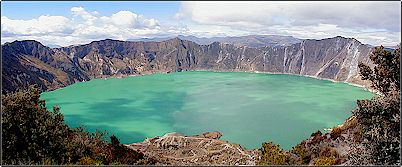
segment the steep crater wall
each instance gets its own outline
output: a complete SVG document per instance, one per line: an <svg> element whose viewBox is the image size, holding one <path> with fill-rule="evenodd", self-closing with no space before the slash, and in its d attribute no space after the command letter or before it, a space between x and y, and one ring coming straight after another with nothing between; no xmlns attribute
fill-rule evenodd
<svg viewBox="0 0 402 167"><path fill-rule="evenodd" d="M319 40L304 40L300 43L293 44L288 46L270 46L255 48L244 46L238 46L216 42L208 45L200 45L193 42L176 38L160 42L133 42L112 40L108 39L89 43L89 44L51 49L36 41L29 40L25 41L16 41L2 45L2 60L3 64L2 75L2 93L12 92L20 88L25 88L32 84L37 84L44 91L52 90L78 82L85 81L96 78L119 77L148 74L160 72L165 73L190 70L235 71L251 71L278 73L285 73L309 76L367 86L367 82L362 81L359 75L357 66L359 62L372 65L369 55L373 47L363 44L352 38L338 37Z"/></svg>

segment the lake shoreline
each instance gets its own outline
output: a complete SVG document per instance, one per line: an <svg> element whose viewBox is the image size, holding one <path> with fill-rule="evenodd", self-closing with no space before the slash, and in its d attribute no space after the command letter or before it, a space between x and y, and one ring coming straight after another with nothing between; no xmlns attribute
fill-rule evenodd
<svg viewBox="0 0 402 167"><path fill-rule="evenodd" d="M250 73L273 74L283 74L295 76L299 76L312 78L320 80L324 80L329 81L336 83L344 83L353 86L357 87L362 88L366 91L368 91L377 95L382 95L381 93L373 89L368 86L344 81L339 81L331 79L318 77L316 76L309 75L305 75L290 73L271 72L259 71L249 71L229 70L216 70L200 69L196 69L194 70L180 71L182 72L193 71L197 71L216 72L237 72ZM112 78L122 78L129 77L140 76L156 74L170 74L167 72L151 72L153 73L137 74L124 76L114 77L112 75Z"/></svg>
<svg viewBox="0 0 402 167"><path fill-rule="evenodd" d="M85 82L96 79L101 79L105 80L115 78L119 79L129 77L134 77L147 75L160 74L167 74L179 72L198 71L219 72L239 72L248 73L275 74L284 74L289 75L307 77L322 80L330 81L336 83L344 83L353 86L357 87L362 88L366 91L382 96L383 95L379 92L369 87L371 86L354 83L343 81L338 81L333 79L323 78L315 76L309 75L305 75L290 73L273 72L259 71L254 70L250 71L232 70L226 70L206 69L193 69L195 70L175 71L167 71L163 70L153 71L147 71L143 73L138 74L134 74L124 75L123 74L108 76L97 78L93 78L89 80L79 81L66 86L54 89L50 89L42 92L50 92L55 90L62 89L65 87L78 83Z"/></svg>

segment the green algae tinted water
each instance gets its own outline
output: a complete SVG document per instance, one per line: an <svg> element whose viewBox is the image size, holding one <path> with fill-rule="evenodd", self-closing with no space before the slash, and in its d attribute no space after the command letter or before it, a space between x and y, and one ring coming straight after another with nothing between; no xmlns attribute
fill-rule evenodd
<svg viewBox="0 0 402 167"><path fill-rule="evenodd" d="M170 132L177 132L189 135L194 135L209 131L219 131L223 134L222 139L242 145L249 149L259 148L263 142L270 141L279 144L285 149L289 149L308 137L315 131L333 127L344 122L351 114L351 110L355 108L357 99L370 99L374 94L344 83L336 83L329 81L299 76L280 74L270 74L219 72L211 72L199 71L164 74L157 74L124 78L97 79L86 82L77 83L64 88L42 94L41 98L46 100L48 109L55 105L60 106L66 122L73 127L84 125L89 131L100 130L107 130L109 135L114 134L119 137L122 143L128 144L141 141L147 138L163 135Z"/></svg>

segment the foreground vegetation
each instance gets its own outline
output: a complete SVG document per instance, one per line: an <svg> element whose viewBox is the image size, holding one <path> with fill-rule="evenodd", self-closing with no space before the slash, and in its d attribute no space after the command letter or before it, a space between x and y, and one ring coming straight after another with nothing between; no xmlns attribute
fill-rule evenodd
<svg viewBox="0 0 402 167"><path fill-rule="evenodd" d="M391 52L385 51L383 47L378 47L370 57L375 65L374 70L363 64L359 64L360 72L363 80L371 80L373 88L382 94L369 100L358 100L356 109L352 112L352 116L340 127L334 127L330 133L323 134L319 131L312 134L310 138L293 147L290 151L286 151L271 142L264 143L257 159L258 165L334 165L338 164L361 165L373 164L378 165L400 165L400 71L400 48ZM40 92L36 87L31 87L27 90L2 96L2 156L3 164L19 165L23 164L38 165L116 165L120 164L133 165L157 164L158 160L148 157L141 153L128 148L120 143L117 137L110 135L110 141L106 141L106 133L98 131L93 133L86 132L83 128L71 128L66 125L58 107L54 107L52 112L46 109L46 102L40 99ZM341 145L347 152L342 152Z"/></svg>
<svg viewBox="0 0 402 167"><path fill-rule="evenodd" d="M357 100L357 108L352 111L352 116L340 127L334 127L331 132L323 135L320 131L313 133L309 139L303 141L294 147L289 151L285 151L271 142L263 144L261 150L258 160L258 165L336 165L340 164L353 165L400 165L400 71L400 46L395 50L391 52L385 50L382 46L376 48L370 57L375 65L373 69L366 65L361 63L359 64L360 74L363 80L369 80L372 84L372 88L378 91L380 95L376 96L369 100ZM346 153L341 151L347 151Z"/></svg>

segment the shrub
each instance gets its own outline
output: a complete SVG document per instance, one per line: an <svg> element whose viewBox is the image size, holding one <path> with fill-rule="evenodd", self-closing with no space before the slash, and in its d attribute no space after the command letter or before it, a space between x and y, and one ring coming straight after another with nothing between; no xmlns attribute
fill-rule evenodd
<svg viewBox="0 0 402 167"><path fill-rule="evenodd" d="M309 163L311 159L311 152L307 151L305 147L304 146L304 142L302 142L291 149L291 153L292 153L298 156L301 162L301 164L309 164Z"/></svg>
<svg viewBox="0 0 402 167"><path fill-rule="evenodd" d="M337 152L334 148L327 146L325 147L320 150L319 157L329 157L333 156L335 157L339 157L338 153Z"/></svg>
<svg viewBox="0 0 402 167"><path fill-rule="evenodd" d="M361 127L362 133L362 145L366 148L362 149L368 152L366 153L359 153L354 156L365 155L370 155L366 161L360 162L355 162L358 164L362 163L365 164L390 165L400 164L400 120L399 103L400 97L398 92L398 96L382 97L376 97L370 100L360 100L357 102L358 106L356 110L353 111L353 113L357 118Z"/></svg>
<svg viewBox="0 0 402 167"><path fill-rule="evenodd" d="M370 80L372 84L371 86L375 89L386 95L387 94L393 91L399 91L400 89L400 44L397 49L392 52L385 50L383 46L377 47L375 49L370 56L370 60L371 59L375 65L374 69L372 69L368 66L360 62L358 66L363 80Z"/></svg>
<svg viewBox="0 0 402 167"><path fill-rule="evenodd" d="M322 159L326 157L335 157L335 164L340 164L346 159L342 157L341 158L337 151L331 144L324 141L322 142L317 142L316 143L315 138L322 138L326 135L322 136L318 132L311 134L312 138L308 140L302 142L291 149L291 153L295 154L299 159L299 161L293 161L292 164L300 164L305 165L314 164L318 159Z"/></svg>
<svg viewBox="0 0 402 167"><path fill-rule="evenodd" d="M60 164L66 161L65 156L67 140L71 130L65 125L63 115L59 112L58 108L54 108L52 112L47 111L45 107L45 101L39 99L39 90L35 87L31 87L27 90L14 93L2 97L2 141L3 155L2 159L5 164Z"/></svg>
<svg viewBox="0 0 402 167"><path fill-rule="evenodd" d="M133 150L128 148L120 143L118 138L115 136L113 135L109 138L111 139L111 143L109 143L106 147L107 152L106 153L106 161L109 163L118 163L128 165L132 165L136 164L137 161L144 158L144 155Z"/></svg>
<svg viewBox="0 0 402 167"><path fill-rule="evenodd" d="M69 161L67 162L72 163L78 162L80 158L85 157L90 157L98 164L104 164L105 162L105 157L103 154L106 144L104 137L105 137L106 132L103 132L97 131L93 133L86 132L83 127L77 127L79 128L72 129L72 132L69 137L69 141L67 144L67 152Z"/></svg>
<svg viewBox="0 0 402 167"><path fill-rule="evenodd" d="M319 129L317 132L311 134L311 137L313 137L312 142L313 140L312 144L317 144L322 141L322 133Z"/></svg>
<svg viewBox="0 0 402 167"><path fill-rule="evenodd" d="M363 80L371 80L373 88L379 91L383 95L374 97L370 100L358 100L357 103L358 107L353 112L353 116L356 117L357 123L361 128L361 132L362 144L354 147L351 152L349 158L352 164L365 165L369 164L384 165L400 165L400 72L400 46L392 52L386 51L382 46L376 48L374 52L370 55L370 59L374 62L375 66L373 69L366 65L359 63L360 74L361 74Z"/></svg>
<svg viewBox="0 0 402 167"><path fill-rule="evenodd" d="M94 161L89 157L85 156L85 157L80 158L80 161L79 159L78 165L90 165L94 164Z"/></svg>
<svg viewBox="0 0 402 167"><path fill-rule="evenodd" d="M324 166L335 165L337 164L337 161L335 157L333 156L329 156L331 157L320 157L317 159L316 160L314 163L314 165Z"/></svg>
<svg viewBox="0 0 402 167"><path fill-rule="evenodd" d="M272 142L267 142L269 143L263 143L261 150L260 148L261 154L260 152L258 163L260 165L285 165L289 164L289 155L285 153L285 151L278 145L273 144Z"/></svg>
<svg viewBox="0 0 402 167"><path fill-rule="evenodd" d="M339 127L334 127L331 132L330 135L331 139L335 140L336 139L341 136L342 132L342 129Z"/></svg>

